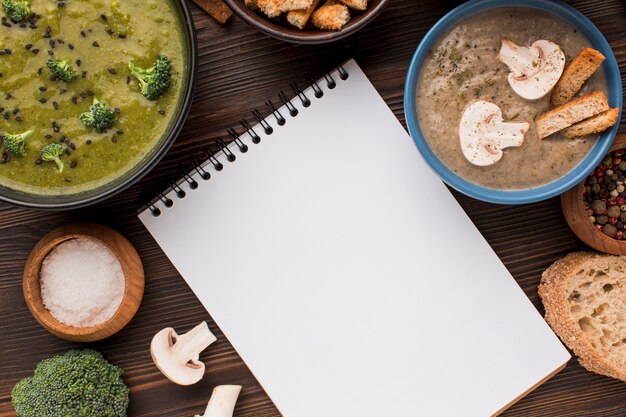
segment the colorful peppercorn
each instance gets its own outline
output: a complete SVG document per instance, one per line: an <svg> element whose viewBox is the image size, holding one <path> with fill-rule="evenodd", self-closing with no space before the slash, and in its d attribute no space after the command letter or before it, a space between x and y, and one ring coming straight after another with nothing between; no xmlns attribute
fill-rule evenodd
<svg viewBox="0 0 626 417"><path fill-rule="evenodd" d="M624 238L626 219L626 161L624 157L624 150L618 150L606 156L586 179L583 197L586 215L591 223L600 231L610 237L620 240Z"/></svg>

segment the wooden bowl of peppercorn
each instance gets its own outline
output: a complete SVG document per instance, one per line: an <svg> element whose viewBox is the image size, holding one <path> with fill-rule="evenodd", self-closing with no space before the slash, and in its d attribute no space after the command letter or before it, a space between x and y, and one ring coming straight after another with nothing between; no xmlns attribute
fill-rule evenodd
<svg viewBox="0 0 626 417"><path fill-rule="evenodd" d="M561 195L561 204L566 221L574 233L586 244L599 251L615 255L626 255L626 134L617 135L607 155L585 180L572 189Z"/></svg>

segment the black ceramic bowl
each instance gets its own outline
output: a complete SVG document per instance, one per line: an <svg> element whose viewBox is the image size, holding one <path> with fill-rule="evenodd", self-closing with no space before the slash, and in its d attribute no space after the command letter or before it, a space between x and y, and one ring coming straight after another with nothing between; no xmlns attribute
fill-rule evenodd
<svg viewBox="0 0 626 417"><path fill-rule="evenodd" d="M182 93L177 104L176 112L167 129L162 135L160 141L134 166L127 172L107 183L96 188L82 192L54 195L41 195L24 193L0 186L0 200L16 205L31 208L49 210L63 210L87 206L107 198L126 189L143 177L159 162L170 148L180 132L188 114L193 97L197 66L197 47L193 22L190 12L184 0L173 0L174 4L181 23L184 39L185 66L182 79Z"/></svg>

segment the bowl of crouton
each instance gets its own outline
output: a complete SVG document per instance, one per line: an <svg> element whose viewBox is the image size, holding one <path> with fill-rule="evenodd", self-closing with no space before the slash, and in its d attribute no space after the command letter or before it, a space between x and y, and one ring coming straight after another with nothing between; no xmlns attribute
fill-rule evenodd
<svg viewBox="0 0 626 417"><path fill-rule="evenodd" d="M301 44L319 44L331 42L345 37L359 30L380 14L388 0L224 0L234 13L247 23L261 32L280 40Z"/></svg>

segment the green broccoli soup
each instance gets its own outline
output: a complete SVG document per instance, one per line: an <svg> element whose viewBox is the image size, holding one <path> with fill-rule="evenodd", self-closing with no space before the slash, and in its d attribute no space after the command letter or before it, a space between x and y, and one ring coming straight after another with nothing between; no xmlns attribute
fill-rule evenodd
<svg viewBox="0 0 626 417"><path fill-rule="evenodd" d="M137 164L156 146L171 122L182 94L182 77L185 71L182 25L173 3L168 0L0 0L0 121L0 186L27 193L52 195L71 194L92 189L118 178Z"/></svg>

